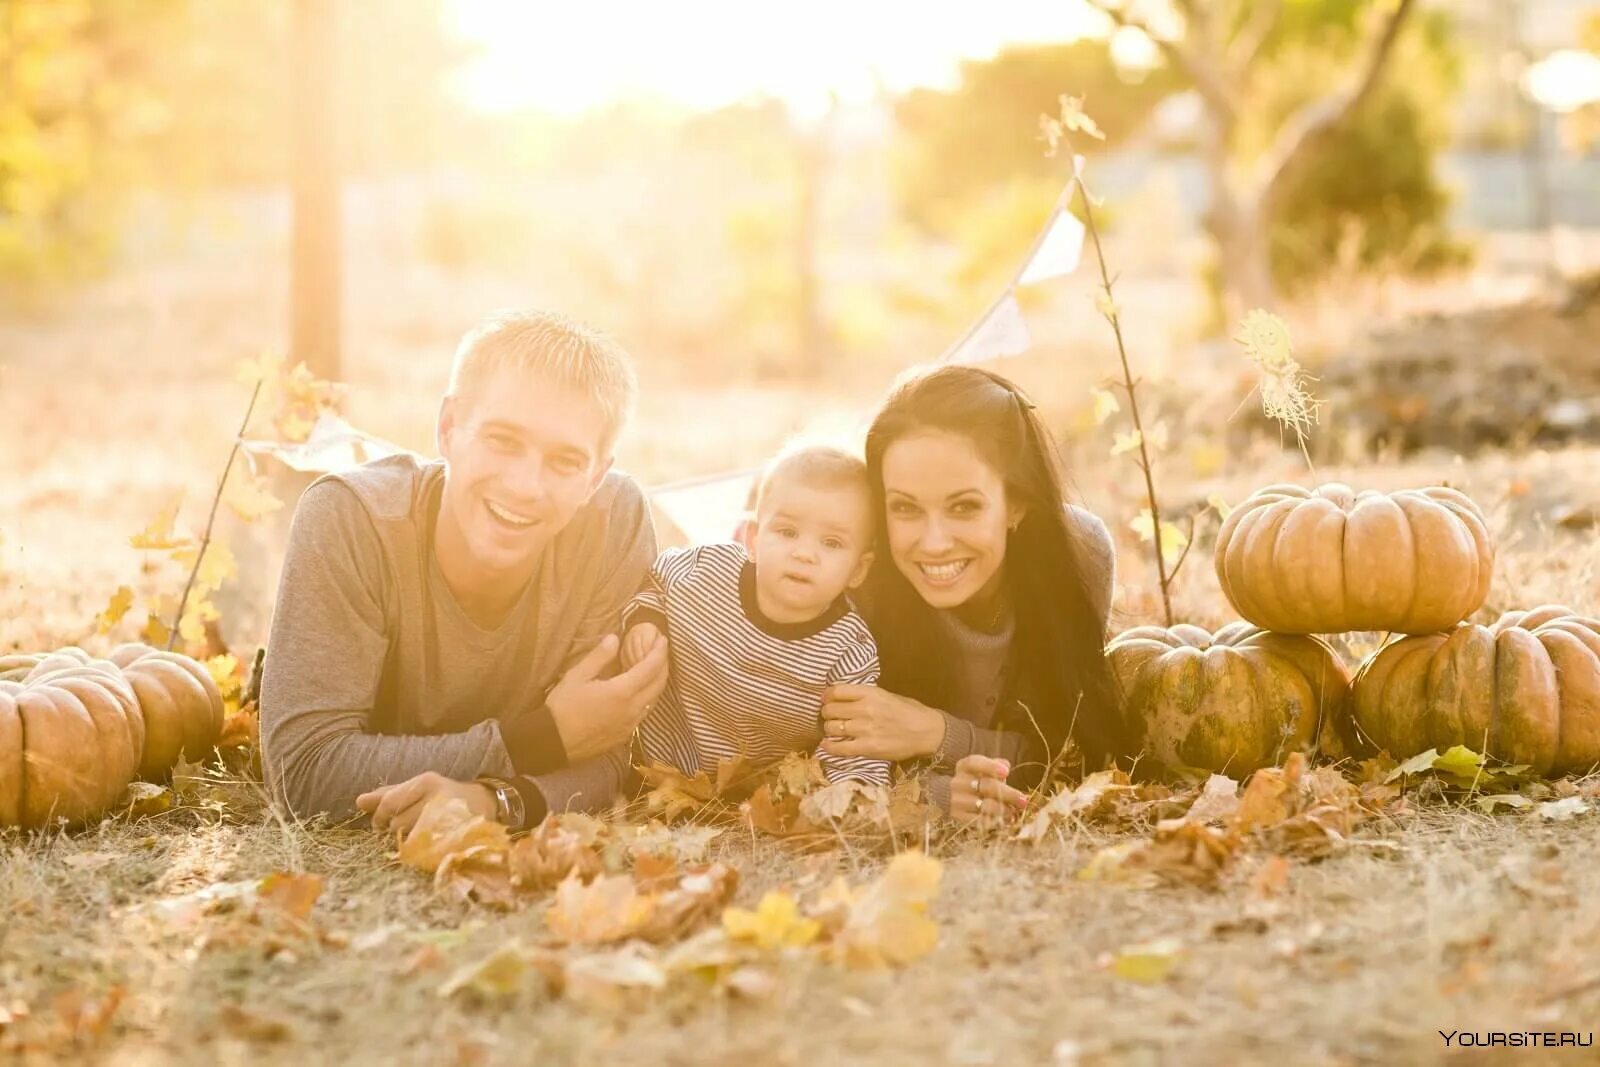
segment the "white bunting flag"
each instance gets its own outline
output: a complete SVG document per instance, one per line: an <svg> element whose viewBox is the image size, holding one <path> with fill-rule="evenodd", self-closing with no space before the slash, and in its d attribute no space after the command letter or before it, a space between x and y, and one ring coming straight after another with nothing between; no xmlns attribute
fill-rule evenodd
<svg viewBox="0 0 1600 1067"><path fill-rule="evenodd" d="M1019 355L1026 351L1032 345L1032 338L1020 308L1014 296L1008 293L989 313L941 362L970 364Z"/></svg>
<svg viewBox="0 0 1600 1067"><path fill-rule="evenodd" d="M1018 285L1029 285L1071 273L1079 264L1085 233L1085 226L1069 211L1061 209L1057 213L1048 230L1019 277Z"/></svg>
<svg viewBox="0 0 1600 1067"><path fill-rule="evenodd" d="M359 430L342 418L328 411L320 412L306 440L295 445L263 440L241 440L241 448L253 455L271 455L293 470L310 473L325 473L347 469L401 451L400 447Z"/></svg>
<svg viewBox="0 0 1600 1067"><path fill-rule="evenodd" d="M660 514L677 530L658 528L658 539L663 546L675 543L690 545L723 542L734 539L741 523L747 516L747 499L759 470L751 469L669 485L649 492L650 499Z"/></svg>

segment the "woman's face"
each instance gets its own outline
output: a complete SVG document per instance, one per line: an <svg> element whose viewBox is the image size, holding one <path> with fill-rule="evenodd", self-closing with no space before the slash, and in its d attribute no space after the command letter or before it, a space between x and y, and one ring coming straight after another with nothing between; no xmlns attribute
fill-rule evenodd
<svg viewBox="0 0 1600 1067"><path fill-rule="evenodd" d="M986 598L998 592L1007 544L1008 527L1020 519L1022 509L1009 503L1000 472L988 463L971 440L963 435L936 430L916 431L892 442L883 453L883 470L889 550L898 569L932 608L953 609L981 594Z"/></svg>

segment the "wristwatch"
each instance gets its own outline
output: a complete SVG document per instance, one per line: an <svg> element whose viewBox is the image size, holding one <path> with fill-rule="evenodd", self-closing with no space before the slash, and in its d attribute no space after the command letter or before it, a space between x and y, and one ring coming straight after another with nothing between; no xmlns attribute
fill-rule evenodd
<svg viewBox="0 0 1600 1067"><path fill-rule="evenodd" d="M496 811L495 815L496 821L513 829L520 829L525 819L525 809L521 795L510 783L502 779L489 777L481 777L476 780L491 789L495 799Z"/></svg>

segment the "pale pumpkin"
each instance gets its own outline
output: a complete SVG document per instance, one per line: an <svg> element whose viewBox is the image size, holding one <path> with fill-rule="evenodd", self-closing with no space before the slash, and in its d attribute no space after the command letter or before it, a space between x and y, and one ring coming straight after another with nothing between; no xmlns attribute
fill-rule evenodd
<svg viewBox="0 0 1600 1067"><path fill-rule="evenodd" d="M1121 691L1123 710L1130 734L1149 756L1166 767L1197 768L1238 777L1262 767L1277 765L1289 752L1318 750L1331 757L1346 756L1349 743L1347 696L1351 675L1336 652L1320 638L1268 632L1244 622L1234 622L1212 634L1199 626L1139 627L1120 634L1107 647L1108 660Z"/></svg>
<svg viewBox="0 0 1600 1067"><path fill-rule="evenodd" d="M1464 623L1450 632L1396 638L1369 656L1359 669L1354 683L1354 718L1361 733L1399 759L1460 744L1514 764L1526 764L1543 776L1585 771L1600 763L1600 620L1581 616L1564 607L1549 605L1526 611L1507 612L1489 627Z"/></svg>
<svg viewBox="0 0 1600 1067"><path fill-rule="evenodd" d="M109 656L131 684L145 719L145 745L138 776L149 781L164 780L181 757L196 763L209 756L221 733L225 711L220 691L204 665L186 656L135 643L119 646Z"/></svg>
<svg viewBox="0 0 1600 1067"><path fill-rule="evenodd" d="M139 765L144 742L144 723L131 687L114 664L89 659L81 650L72 649L40 658L21 679L0 679L0 825L41 828L63 818L74 825L93 818L111 807L127 787Z"/></svg>
<svg viewBox="0 0 1600 1067"><path fill-rule="evenodd" d="M1214 564L1224 594L1241 616L1261 627L1285 633L1325 633L1379 631L1412 634L1434 632L1454 626L1484 604L1489 588L1495 555L1482 511L1467 496L1451 488L1435 487L1386 494L1330 483L1311 491L1295 485L1273 485L1256 492L1228 515L1217 536Z"/></svg>

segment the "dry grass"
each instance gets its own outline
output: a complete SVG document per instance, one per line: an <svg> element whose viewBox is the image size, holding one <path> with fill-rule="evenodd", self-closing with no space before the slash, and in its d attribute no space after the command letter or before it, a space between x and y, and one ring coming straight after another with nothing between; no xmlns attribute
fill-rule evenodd
<svg viewBox="0 0 1600 1067"><path fill-rule="evenodd" d="M1267 908L1247 890L1260 858L1247 858L1218 891L1084 883L1076 871L1110 836L1084 827L1034 847L961 835L932 844L945 863L938 950L899 974L854 973L804 958L782 964L773 997L751 1004L677 983L662 995L589 1010L544 995L537 980L503 1003L439 997L446 976L514 938L541 940L541 906L508 916L447 900L393 860L391 844L358 827L282 824L248 783L231 783L207 804L136 822L117 820L72 836L0 836L0 1011L26 1004L43 1049L25 1058L122 1063L304 1062L503 1063L1424 1063L1449 1058L1437 1030L1588 1030L1600 1009L1600 892L1592 817L1564 824L1436 806L1364 829L1363 843L1321 863L1295 862L1285 892ZM117 584L171 591L174 575L145 572L126 540L174 489L205 493L244 398L226 371L256 344L283 309L245 285L159 303L111 289L58 324L0 325L8 412L0 436L0 648L107 642L90 623ZM1600 608L1600 542L1547 521L1556 505L1600 502L1593 451L1397 463L1370 460L1318 474L1381 489L1448 478L1491 510L1503 551L1492 609L1550 600ZM755 383L716 393L675 381L667 364L645 364L646 403L627 463L650 479L715 467L723 455L759 453L820 410L849 412L871 393L846 380L829 396ZM352 324L357 421L424 449L454 322L407 309L407 321L378 316L374 299ZM265 942L230 914L181 929L148 920L139 907L205 886L281 870L314 871L327 879L313 918L333 938ZM731 833L712 848L742 871L739 903L752 904L768 886L815 886L836 872L870 874L882 858L848 849L808 858ZM1304 477L1298 456L1274 451L1233 458L1221 476L1165 486L1174 499L1237 498L1264 481ZM1124 946L1161 937L1180 938L1187 955L1169 980L1148 987L1114 977L1099 961ZM271 543L261 545L229 614L229 635L242 647L261 640L274 572ZM75 1045L56 1029L55 997L73 989L92 999L120 985L127 994L102 1034ZM1226 615L1206 558L1214 526L1202 534L1175 592L1181 615L1211 625ZM1138 508L1124 469L1086 460L1076 474L1085 496L1120 528ZM1147 621L1154 609L1142 548L1130 542L1120 552L1122 622ZM1044 390L1067 396L1089 375L1018 364Z"/></svg>

